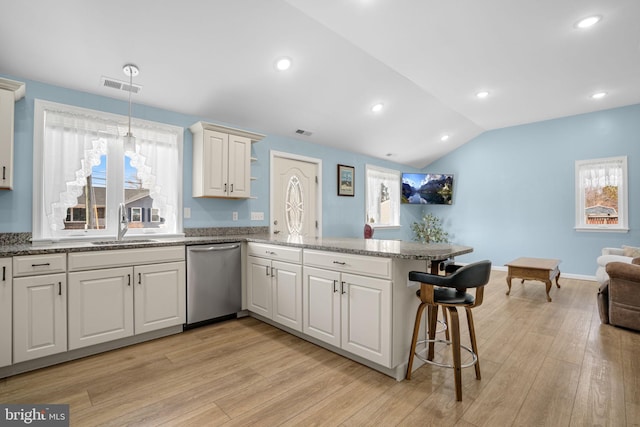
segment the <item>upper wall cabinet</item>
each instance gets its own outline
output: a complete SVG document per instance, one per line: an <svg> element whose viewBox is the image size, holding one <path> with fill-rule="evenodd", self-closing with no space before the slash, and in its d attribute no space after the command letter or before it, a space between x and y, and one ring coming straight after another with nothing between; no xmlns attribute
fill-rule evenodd
<svg viewBox="0 0 640 427"><path fill-rule="evenodd" d="M6 189L11 190L13 187L13 159L14 119L14 103L25 96L25 84L21 82L0 78L0 189Z"/></svg>
<svg viewBox="0 0 640 427"><path fill-rule="evenodd" d="M189 128L193 134L193 197L249 198L251 177L250 171L251 155L251 143L260 141L265 136L263 135L203 122L197 122Z"/></svg>

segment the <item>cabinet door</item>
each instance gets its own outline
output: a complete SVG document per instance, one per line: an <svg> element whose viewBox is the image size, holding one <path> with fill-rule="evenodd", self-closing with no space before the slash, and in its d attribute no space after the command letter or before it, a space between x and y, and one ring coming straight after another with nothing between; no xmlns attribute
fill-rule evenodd
<svg viewBox="0 0 640 427"><path fill-rule="evenodd" d="M133 267L128 267L120 268L106 269L69 273L68 318L69 348L70 350L126 337L133 335Z"/></svg>
<svg viewBox="0 0 640 427"><path fill-rule="evenodd" d="M138 334L186 323L186 279L185 262L174 262L139 266L134 267L134 333Z"/></svg>
<svg viewBox="0 0 640 427"><path fill-rule="evenodd" d="M341 300L340 293L340 273L328 270L305 267L303 279L303 332L318 339L338 347L341 343L340 313L340 304Z"/></svg>
<svg viewBox="0 0 640 427"><path fill-rule="evenodd" d="M12 189L13 183L13 148L14 126L14 119L15 97L14 92L9 90L0 89L0 189Z"/></svg>
<svg viewBox="0 0 640 427"><path fill-rule="evenodd" d="M247 300L248 310L268 318L272 318L272 300L271 277L271 260L251 256L247 256Z"/></svg>
<svg viewBox="0 0 640 427"><path fill-rule="evenodd" d="M205 130L203 138L203 166L202 170L203 178L203 192L205 196L214 197L226 197L228 192L228 135L223 133L209 130Z"/></svg>
<svg viewBox="0 0 640 427"><path fill-rule="evenodd" d="M345 350L384 366L390 367L391 343L391 293L392 285L390 281L349 274L344 273L342 277L345 292L342 296L342 332L341 347Z"/></svg>
<svg viewBox="0 0 640 427"><path fill-rule="evenodd" d="M36 276L13 279L13 321L13 337L14 363L20 362L67 351L67 321L66 304L67 298L66 273Z"/></svg>
<svg viewBox="0 0 640 427"><path fill-rule="evenodd" d="M12 267L12 258L0 258L0 367L7 366L12 363Z"/></svg>
<svg viewBox="0 0 640 427"><path fill-rule="evenodd" d="M273 305L272 316L272 320L298 331L302 331L302 266L294 264L272 261L272 299Z"/></svg>
<svg viewBox="0 0 640 427"><path fill-rule="evenodd" d="M250 168L251 146L251 139L234 135L229 135L228 164L229 188L229 197L246 198L250 197Z"/></svg>

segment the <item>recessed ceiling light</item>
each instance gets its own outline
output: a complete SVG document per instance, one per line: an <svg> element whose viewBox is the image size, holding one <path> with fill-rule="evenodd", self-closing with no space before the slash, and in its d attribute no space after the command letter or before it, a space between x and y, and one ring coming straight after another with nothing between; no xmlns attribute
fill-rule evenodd
<svg viewBox="0 0 640 427"><path fill-rule="evenodd" d="M377 113L382 111L384 107L384 104L382 103L378 103L374 105L373 105L371 109L372 112Z"/></svg>
<svg viewBox="0 0 640 427"><path fill-rule="evenodd" d="M488 97L489 93L488 91L481 91L477 93L476 92L476 97L482 99Z"/></svg>
<svg viewBox="0 0 640 427"><path fill-rule="evenodd" d="M598 15L593 15L595 16L590 16L582 19L578 21L575 25L575 27L581 29L585 29L591 27L597 23L602 19L602 17Z"/></svg>
<svg viewBox="0 0 640 427"><path fill-rule="evenodd" d="M292 63L291 59L287 57L284 57L277 60L275 65L277 70L282 71L288 70L291 67Z"/></svg>
<svg viewBox="0 0 640 427"><path fill-rule="evenodd" d="M598 92L593 94L590 96L594 99L599 99L604 98L607 94L607 92Z"/></svg>
<svg viewBox="0 0 640 427"><path fill-rule="evenodd" d="M450 137L450 135L446 134L445 134L441 136L440 140L443 142L447 141Z"/></svg>

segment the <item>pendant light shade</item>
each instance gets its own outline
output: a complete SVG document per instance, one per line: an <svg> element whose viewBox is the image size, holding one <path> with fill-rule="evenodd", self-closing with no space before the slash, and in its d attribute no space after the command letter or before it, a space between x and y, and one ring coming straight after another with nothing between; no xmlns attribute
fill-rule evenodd
<svg viewBox="0 0 640 427"><path fill-rule="evenodd" d="M132 106L131 95L133 87L132 82L133 77L139 75L139 69L136 65L130 64L126 64L123 68L124 74L129 77L129 103L128 126L128 130L126 134L123 138L124 151L131 151L135 152L135 138L131 132L131 114Z"/></svg>

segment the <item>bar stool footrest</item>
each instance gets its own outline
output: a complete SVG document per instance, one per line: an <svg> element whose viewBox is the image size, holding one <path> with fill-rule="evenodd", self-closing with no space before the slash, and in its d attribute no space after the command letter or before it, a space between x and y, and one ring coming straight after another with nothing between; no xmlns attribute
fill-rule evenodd
<svg viewBox="0 0 640 427"><path fill-rule="evenodd" d="M446 364L430 360L420 354L421 352L428 351L428 347L414 353L416 358L417 358L425 363L441 367L450 368L454 368L454 366L450 364ZM470 348L466 346L461 344L460 347L470 353L473 359L472 361L466 364L461 365L461 368L467 368L473 366L477 363L478 359L477 354ZM417 340L416 346L427 343L441 343L450 345L453 343L450 341L439 339L435 339L431 340L427 339L418 341Z"/></svg>

